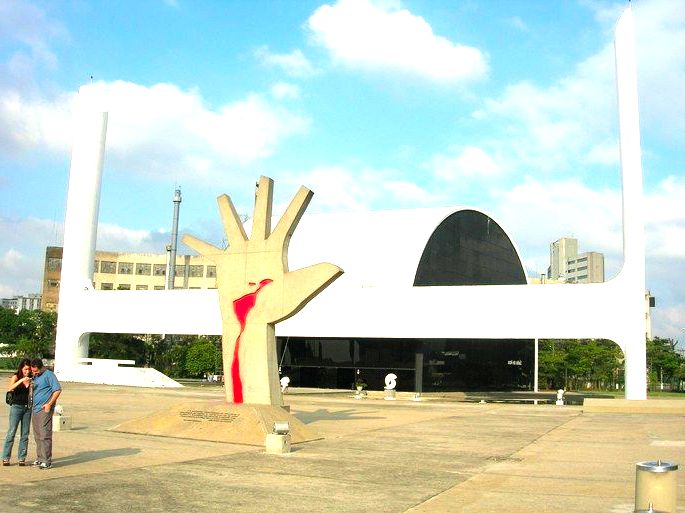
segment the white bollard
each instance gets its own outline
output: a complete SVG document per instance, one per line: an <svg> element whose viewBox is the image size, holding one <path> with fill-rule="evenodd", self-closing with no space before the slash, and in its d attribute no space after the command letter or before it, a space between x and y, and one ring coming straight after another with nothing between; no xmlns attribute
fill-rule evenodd
<svg viewBox="0 0 685 513"><path fill-rule="evenodd" d="M291 452L291 434L280 434L270 433L266 435L265 447L267 454L285 454Z"/></svg>

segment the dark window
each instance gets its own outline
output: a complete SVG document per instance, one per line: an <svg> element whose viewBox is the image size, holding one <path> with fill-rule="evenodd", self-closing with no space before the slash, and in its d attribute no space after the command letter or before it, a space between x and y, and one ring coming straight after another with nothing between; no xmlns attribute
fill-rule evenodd
<svg viewBox="0 0 685 513"><path fill-rule="evenodd" d="M108 261L101 261L100 266L100 272L102 273L115 274L116 272L116 262Z"/></svg>
<svg viewBox="0 0 685 513"><path fill-rule="evenodd" d="M113 283L101 283L101 290L113 290Z"/></svg>
<svg viewBox="0 0 685 513"><path fill-rule="evenodd" d="M414 286L482 285L527 284L525 274L519 258L509 238L496 222L484 214L471 210L464 210L452 214L436 228L425 247L416 272Z"/></svg>
<svg viewBox="0 0 685 513"><path fill-rule="evenodd" d="M136 285L136 290L148 290L148 285Z"/></svg>
<svg viewBox="0 0 685 513"><path fill-rule="evenodd" d="M151 270L152 268L151 264L145 263L136 263L135 270L136 268L136 275L144 275L148 276L151 274Z"/></svg>
<svg viewBox="0 0 685 513"><path fill-rule="evenodd" d="M119 284L117 288L119 290L130 290L131 288L130 284Z"/></svg>
<svg viewBox="0 0 685 513"><path fill-rule="evenodd" d="M207 278L211 278L216 277L216 266L208 265L207 268Z"/></svg>
<svg viewBox="0 0 685 513"><path fill-rule="evenodd" d="M118 265L118 274L124 274L129 275L133 273L133 263L129 262L119 262Z"/></svg>
<svg viewBox="0 0 685 513"><path fill-rule="evenodd" d="M154 276L165 276L166 274L166 265L164 264L154 264L153 271Z"/></svg>
<svg viewBox="0 0 685 513"><path fill-rule="evenodd" d="M47 260L47 265L48 271L59 271L61 270L62 260L61 258L49 257Z"/></svg>
<svg viewBox="0 0 685 513"><path fill-rule="evenodd" d="M189 277L203 277L204 273L204 266L202 265L190 265L189 268Z"/></svg>

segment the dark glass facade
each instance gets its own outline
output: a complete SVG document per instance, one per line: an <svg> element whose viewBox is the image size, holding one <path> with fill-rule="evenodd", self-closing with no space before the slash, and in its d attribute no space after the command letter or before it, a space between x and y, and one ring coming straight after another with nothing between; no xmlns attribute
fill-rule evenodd
<svg viewBox="0 0 685 513"><path fill-rule="evenodd" d="M278 337L278 351L281 374L289 376L293 386L351 389L357 369L372 390L383 389L385 375L392 372L398 376L398 391L522 390L532 388L534 348L533 340L449 339L375 339ZM414 286L510 285L527 283L522 265L509 238L497 223L484 214L473 210L463 210L450 215L435 230L426 244L415 274ZM491 322L497 322L495 313Z"/></svg>
<svg viewBox="0 0 685 513"><path fill-rule="evenodd" d="M382 390L384 386L384 376L391 372L398 376L398 391L526 390L532 388L533 372L533 342L528 340L424 339L420 340L376 339L319 339L291 337L278 339L278 354L281 362L281 374L290 377L292 386L351 389L357 368L372 390Z"/></svg>
<svg viewBox="0 0 685 513"><path fill-rule="evenodd" d="M509 238L499 225L487 215L473 210L464 210L452 214L441 223L432 234L423 252L416 272L414 286L498 285L527 284L525 274L517 254Z"/></svg>

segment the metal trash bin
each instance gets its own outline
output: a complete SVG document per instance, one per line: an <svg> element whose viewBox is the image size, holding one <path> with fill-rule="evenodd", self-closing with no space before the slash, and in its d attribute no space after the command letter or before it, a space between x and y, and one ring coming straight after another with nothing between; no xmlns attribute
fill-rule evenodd
<svg viewBox="0 0 685 513"><path fill-rule="evenodd" d="M675 471L678 470L678 464L659 460L636 463L635 507L635 511L650 511L668 513L676 513L676 500L677 484Z"/></svg>
<svg viewBox="0 0 685 513"><path fill-rule="evenodd" d="M666 513L664 512L659 511L652 509L654 508L650 505L649 509L645 510L635 510L634 513Z"/></svg>

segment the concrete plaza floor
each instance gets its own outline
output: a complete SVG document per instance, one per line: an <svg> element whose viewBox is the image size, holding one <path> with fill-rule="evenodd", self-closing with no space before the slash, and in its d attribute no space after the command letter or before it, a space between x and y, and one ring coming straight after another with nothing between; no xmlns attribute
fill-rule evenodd
<svg viewBox="0 0 685 513"><path fill-rule="evenodd" d="M191 399L221 398L222 392L218 388L165 390L74 384L65 384L60 402L73 419L73 430L54 433L54 467L46 471L13 465L0 469L0 511L122 512L422 512L603 512L620 513L633 511L635 462L660 459L685 464L685 418L681 415L666 415L585 413L577 406L460 403L442 400L410 401L357 400L346 394L286 394L292 413L318 432L324 439L295 446L292 453L282 456L268 455L257 447L127 434L109 431L114 425ZM685 469L678 471L679 504L685 504ZM7 413L0 420L0 432L7 431ZM36 449L31 439L29 454L33 459Z"/></svg>

